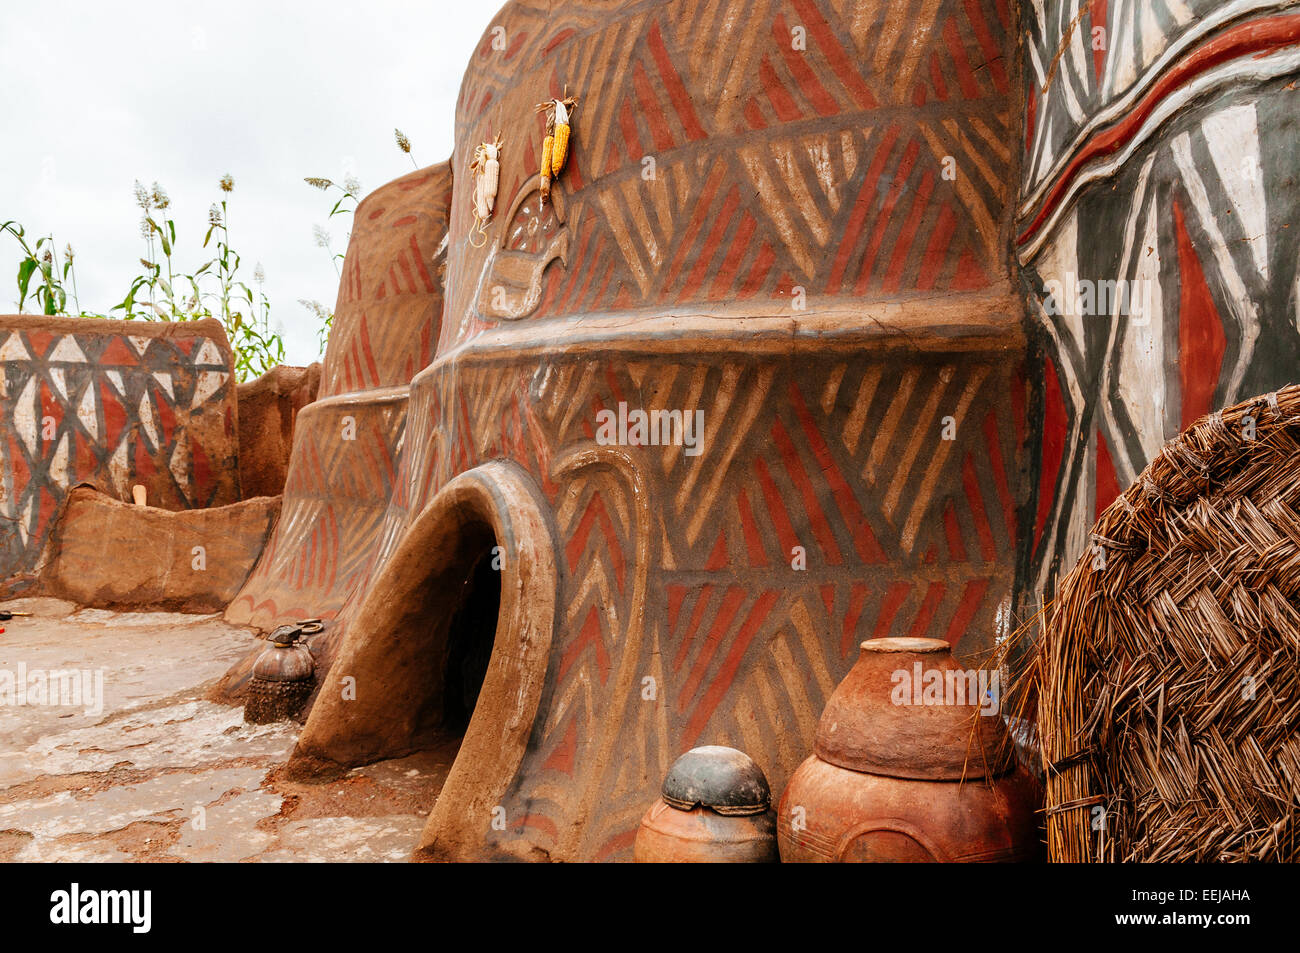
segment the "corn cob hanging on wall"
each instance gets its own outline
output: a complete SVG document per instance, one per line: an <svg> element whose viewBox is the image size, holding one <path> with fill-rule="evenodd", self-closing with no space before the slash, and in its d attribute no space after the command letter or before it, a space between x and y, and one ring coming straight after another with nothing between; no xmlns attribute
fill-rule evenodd
<svg viewBox="0 0 1300 953"><path fill-rule="evenodd" d="M557 177L565 164L570 133L569 121L567 109L563 101L556 100L554 104L554 142L551 163L551 173L553 177Z"/></svg>
<svg viewBox="0 0 1300 953"><path fill-rule="evenodd" d="M536 111L546 113L546 130L543 142L540 173L541 181L540 187L543 203L549 198L552 181L559 175L566 163L571 135L570 112L577 106L577 98L568 96L566 85L564 98L550 100L536 105Z"/></svg>
<svg viewBox="0 0 1300 953"><path fill-rule="evenodd" d="M475 220L475 226L470 235L470 243L476 247L481 247L486 240L485 225L493 213L499 181L499 163L501 144L501 137L499 132L491 143L483 142L476 148L470 166L470 171L474 178L473 213ZM482 237L482 241L474 242L475 233Z"/></svg>
<svg viewBox="0 0 1300 953"><path fill-rule="evenodd" d="M553 129L548 121L548 129L543 142L540 174L541 178L541 193L543 202L549 198L551 183L551 170L554 142Z"/></svg>

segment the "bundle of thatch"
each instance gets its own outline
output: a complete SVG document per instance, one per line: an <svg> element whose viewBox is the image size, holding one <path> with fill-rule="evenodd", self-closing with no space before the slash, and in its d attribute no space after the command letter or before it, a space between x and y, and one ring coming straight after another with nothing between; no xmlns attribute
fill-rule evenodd
<svg viewBox="0 0 1300 953"><path fill-rule="evenodd" d="M1300 425L1300 386L1292 386L1202 418L1162 450L1135 484L1107 509L1094 528L1090 549L1060 585L1034 665L1038 692L1038 726L1047 778L1048 855L1055 861L1300 860Z"/></svg>

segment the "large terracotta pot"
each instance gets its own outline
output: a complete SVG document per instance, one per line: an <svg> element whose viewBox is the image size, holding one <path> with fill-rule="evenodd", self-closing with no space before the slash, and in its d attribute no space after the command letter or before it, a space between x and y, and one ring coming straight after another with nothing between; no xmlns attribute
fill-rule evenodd
<svg viewBox="0 0 1300 953"><path fill-rule="evenodd" d="M888 862L1033 860L1040 854L1034 813L1039 801L1038 784L1015 765L998 707L997 679L963 670L952 657L948 642L932 639L893 638L864 641L858 662L830 698L818 726L813 754L796 770L779 803L777 831L781 859L788 862L813 861Z"/></svg>

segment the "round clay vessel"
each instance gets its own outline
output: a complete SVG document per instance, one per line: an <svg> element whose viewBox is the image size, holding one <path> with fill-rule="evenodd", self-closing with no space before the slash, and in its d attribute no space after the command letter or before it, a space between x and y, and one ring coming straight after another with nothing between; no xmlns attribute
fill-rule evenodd
<svg viewBox="0 0 1300 953"><path fill-rule="evenodd" d="M752 758L737 749L721 746L703 746L691 750L679 757L670 768L662 787L662 797L666 802L682 810L688 810L697 805L702 805L724 815L745 815L765 812L771 805L771 793L766 777Z"/></svg>
<svg viewBox="0 0 1300 953"><path fill-rule="evenodd" d="M748 863L777 862L778 856L770 789L764 773L749 756L732 747L704 746L690 750L678 758L669 769L662 787L662 796L644 814L634 845L634 859L638 862L703 862Z"/></svg>
<svg viewBox="0 0 1300 953"><path fill-rule="evenodd" d="M933 639L893 638L864 641L857 663L829 699L817 729L813 754L793 774L778 807L778 842L782 861L888 862L1023 861L1040 857L1035 811L1042 800L1037 783L1014 765L1012 750L998 705L998 684L990 673L964 671L952 656L948 642Z"/></svg>
<svg viewBox="0 0 1300 953"><path fill-rule="evenodd" d="M990 702L981 697L983 689L995 687L994 674L961 669L944 640L913 638L883 638L862 642L859 659L828 700L815 736L814 753L824 761L847 769L897 777L929 780L975 778L1001 773L1010 766L1011 750L995 696Z"/></svg>
<svg viewBox="0 0 1300 953"><path fill-rule="evenodd" d="M773 863L779 860L775 831L775 819L772 811L738 816L726 816L701 806L684 811L658 799L643 816L634 844L634 860L639 863Z"/></svg>
<svg viewBox="0 0 1300 953"><path fill-rule="evenodd" d="M999 862L1032 861L1041 857L1035 811L1042 801L1038 783L1019 769L995 780L986 778L964 781L926 781L894 778L847 770L820 760L814 754L795 771L778 807L777 835L782 862Z"/></svg>
<svg viewBox="0 0 1300 953"><path fill-rule="evenodd" d="M297 626L286 625L278 628L268 637L269 647L265 649L254 664L252 674L254 678L266 681L309 681L314 675L314 661L310 650L303 642L297 641L301 631Z"/></svg>

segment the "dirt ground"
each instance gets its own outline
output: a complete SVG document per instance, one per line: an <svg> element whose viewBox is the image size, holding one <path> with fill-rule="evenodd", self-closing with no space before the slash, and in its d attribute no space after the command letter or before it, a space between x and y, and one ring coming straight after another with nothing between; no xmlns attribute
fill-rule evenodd
<svg viewBox="0 0 1300 953"><path fill-rule="evenodd" d="M332 784L306 785L277 779L301 727L288 721L259 727L243 723L242 710L208 701L208 688L256 639L250 630L228 625L219 617L167 613L123 613L86 609L55 599L21 599L0 606L34 615L1 623L0 646L0 861L315 862L407 860L449 769L455 750L433 751L356 769ZM87 670L86 694L73 705L17 695L19 677L66 669Z"/></svg>

